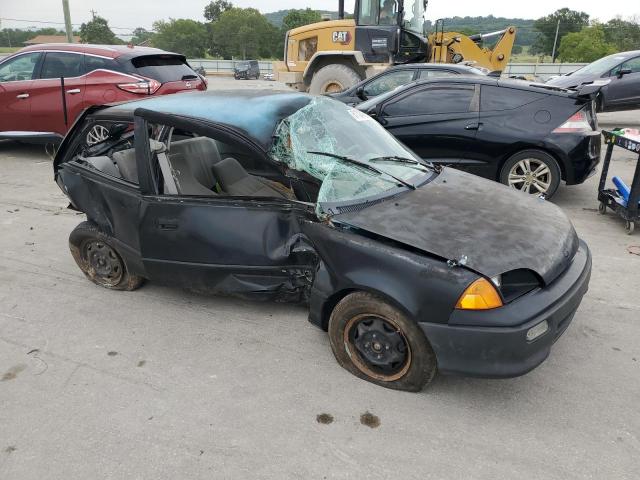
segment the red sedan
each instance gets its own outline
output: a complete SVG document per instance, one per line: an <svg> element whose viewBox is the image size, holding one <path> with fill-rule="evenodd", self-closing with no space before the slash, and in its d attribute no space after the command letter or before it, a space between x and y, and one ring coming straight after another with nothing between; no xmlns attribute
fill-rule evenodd
<svg viewBox="0 0 640 480"><path fill-rule="evenodd" d="M138 99L142 97L168 94L193 90L207 90L206 80L195 72L189 65L184 56L148 47L112 46L77 44L44 44L24 48L0 62L0 139L7 138L41 142L58 142L66 133L79 115L86 108L95 105ZM87 144L97 143L106 137L106 130L97 125L87 135Z"/></svg>

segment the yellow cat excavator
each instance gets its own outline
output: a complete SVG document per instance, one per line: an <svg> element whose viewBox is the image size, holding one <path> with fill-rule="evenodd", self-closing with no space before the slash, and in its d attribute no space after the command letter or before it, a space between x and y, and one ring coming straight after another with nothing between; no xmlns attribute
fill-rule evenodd
<svg viewBox="0 0 640 480"><path fill-rule="evenodd" d="M285 83L299 90L319 94L340 91L393 65L422 62L467 64L493 71L502 71L509 61L517 30L511 26L497 32L467 36L457 32L446 32L443 20L436 22L435 31L426 36L424 30L424 16L429 0L355 0L354 19L344 19L344 0L339 0L339 20L328 20L292 29L286 35L283 62L274 62L275 79ZM482 47L483 41L497 38L492 48Z"/></svg>

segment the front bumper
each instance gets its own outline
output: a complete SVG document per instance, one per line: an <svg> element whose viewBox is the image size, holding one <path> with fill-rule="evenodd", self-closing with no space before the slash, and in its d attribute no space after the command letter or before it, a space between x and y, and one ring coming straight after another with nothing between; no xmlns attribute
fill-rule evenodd
<svg viewBox="0 0 640 480"><path fill-rule="evenodd" d="M493 378L505 378L523 375L541 364L548 356L552 345L568 327L588 287L591 271L591 254L586 244L580 240L580 246L568 269L550 285L529 293L509 304L495 310L481 311L454 311L448 324L419 323L435 352L439 371L443 373ZM544 321L548 322L548 331L533 341L527 341L526 335L529 330ZM518 323L513 326L481 327L478 323L498 325L513 324L515 319ZM477 326L464 325L465 318Z"/></svg>

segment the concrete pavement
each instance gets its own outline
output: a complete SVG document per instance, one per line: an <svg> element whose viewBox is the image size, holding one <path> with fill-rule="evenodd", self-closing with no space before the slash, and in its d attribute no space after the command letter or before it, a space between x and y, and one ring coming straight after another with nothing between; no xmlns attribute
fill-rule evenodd
<svg viewBox="0 0 640 480"><path fill-rule="evenodd" d="M597 176L577 187L561 187L554 201L565 210L594 253L591 287L566 334L556 343L549 359L535 371L514 380L493 380L441 377L420 394L391 391L361 381L339 367L332 356L326 334L307 323L305 307L204 296L150 283L132 293L107 291L88 282L74 263L67 246L68 234L84 217L66 209L67 201L52 180L51 162L41 148L0 141L0 480L95 479L370 479L636 479L640 468L640 299L640 257L628 252L631 246L640 244L640 234L626 236L621 219L597 214ZM629 180L634 163L632 155L616 151L611 170ZM360 421L369 412L377 421Z"/></svg>
<svg viewBox="0 0 640 480"><path fill-rule="evenodd" d="M628 110L630 111L612 112L604 112L598 114L598 123L601 128L628 127L640 127L640 110Z"/></svg>

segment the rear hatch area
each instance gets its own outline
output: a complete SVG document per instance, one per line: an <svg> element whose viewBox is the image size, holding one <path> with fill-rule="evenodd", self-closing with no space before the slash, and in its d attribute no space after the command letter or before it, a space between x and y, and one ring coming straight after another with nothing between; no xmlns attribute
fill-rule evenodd
<svg viewBox="0 0 640 480"><path fill-rule="evenodd" d="M179 54L159 54L145 55L134 57L128 60L126 65L128 72L149 79L155 80L161 84L160 88L155 93L162 94L173 93L181 91L198 90L206 90L206 83L188 64L185 57L180 55Z"/></svg>

